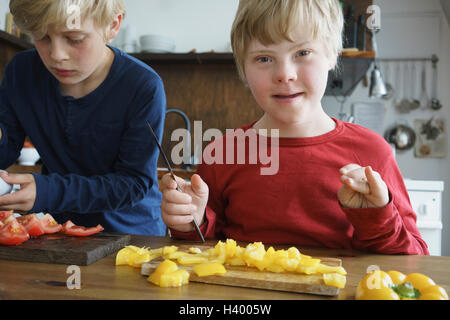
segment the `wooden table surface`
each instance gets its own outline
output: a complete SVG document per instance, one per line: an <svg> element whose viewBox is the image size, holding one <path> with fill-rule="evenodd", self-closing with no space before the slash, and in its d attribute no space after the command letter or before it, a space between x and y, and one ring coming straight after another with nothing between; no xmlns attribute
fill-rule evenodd
<svg viewBox="0 0 450 320"><path fill-rule="evenodd" d="M81 289L67 289L66 281L73 273L67 273L67 265L37 263L0 260L0 299L52 299L56 300L65 299L84 299L159 300L163 299L178 300L251 300L255 299L263 300L330 299L354 299L356 288L369 266L378 265L382 271L398 270L406 274L416 272L425 273L450 293L450 257L426 256L386 255L380 255L348 250L298 247L302 253L319 257L332 257L342 259L343 267L348 271L346 287L335 297L327 297L315 295L282 292L266 290L193 283L179 288L160 288L147 282L145 277L140 274L140 269L127 266L115 266L115 253L88 266L81 266ZM132 236L131 243L138 246L148 246L152 248L157 248L167 245L188 244L200 244L195 242L175 240L163 237L141 236ZM211 245L215 245L217 241L207 241ZM275 246L276 249L284 246Z"/></svg>

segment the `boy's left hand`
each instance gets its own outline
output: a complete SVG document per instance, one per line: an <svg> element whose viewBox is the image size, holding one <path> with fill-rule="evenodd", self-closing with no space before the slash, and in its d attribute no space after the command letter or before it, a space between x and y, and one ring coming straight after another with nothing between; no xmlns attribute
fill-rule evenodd
<svg viewBox="0 0 450 320"><path fill-rule="evenodd" d="M7 174L3 172L0 172L1 178L6 182L10 184L18 184L22 187L19 191L1 196L0 199L0 211L14 210L15 213L22 213L20 214L28 213L33 207L35 202L36 196L36 185L34 177L32 174Z"/></svg>
<svg viewBox="0 0 450 320"><path fill-rule="evenodd" d="M378 172L373 171L371 167L362 167L356 164L350 164L340 168L342 186L338 191L338 199L343 207L352 208L361 208L384 207L389 201L389 195L387 185L382 179Z"/></svg>

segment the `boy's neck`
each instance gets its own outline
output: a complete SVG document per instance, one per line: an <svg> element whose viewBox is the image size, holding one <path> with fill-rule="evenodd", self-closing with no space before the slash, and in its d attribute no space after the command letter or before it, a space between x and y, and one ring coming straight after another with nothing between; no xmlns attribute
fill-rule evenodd
<svg viewBox="0 0 450 320"><path fill-rule="evenodd" d="M62 95L66 96L70 96L76 99L81 98L87 95L92 92L101 85L108 75L110 71L111 66L114 60L114 53L109 47L105 46L105 49L103 57L102 62L96 70L90 75L85 79L79 83L75 84L67 85L59 83L59 87Z"/></svg>
<svg viewBox="0 0 450 320"><path fill-rule="evenodd" d="M335 129L336 123L322 110L307 119L303 119L297 122L285 123L278 122L266 114L264 114L262 118L253 125L253 128L257 130L262 129L267 129L269 133L271 129L279 129L279 137L292 138L303 138L320 136L329 132Z"/></svg>

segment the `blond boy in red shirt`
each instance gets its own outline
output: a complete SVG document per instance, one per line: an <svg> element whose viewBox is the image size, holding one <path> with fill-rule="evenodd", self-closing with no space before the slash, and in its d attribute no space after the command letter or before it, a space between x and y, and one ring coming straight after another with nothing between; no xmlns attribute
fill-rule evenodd
<svg viewBox="0 0 450 320"><path fill-rule="evenodd" d="M381 136L363 127L333 119L324 112L321 103L326 87L328 72L334 68L342 47L343 16L337 0L314 1L310 0L241 0L232 29L231 38L238 72L265 113L259 120L241 128L245 133L252 129L258 132L258 140L263 138L262 133L278 129L279 137L271 142L277 144L279 155L278 171L272 175L261 175L262 163L254 164L201 164L189 183L179 179L183 193L176 191L174 182L167 174L163 179L162 217L175 237L196 238L191 222L194 216L206 238L232 238L236 240L366 250L389 254L428 254L428 249L416 226L416 216L412 209L403 180L390 147ZM228 134L212 143L226 154L232 151L225 145ZM245 151L251 152L248 142Z"/></svg>

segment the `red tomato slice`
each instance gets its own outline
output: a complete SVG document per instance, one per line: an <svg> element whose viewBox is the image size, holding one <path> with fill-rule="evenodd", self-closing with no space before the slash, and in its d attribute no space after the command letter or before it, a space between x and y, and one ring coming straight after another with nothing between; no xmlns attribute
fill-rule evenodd
<svg viewBox="0 0 450 320"><path fill-rule="evenodd" d="M27 214L29 215L24 215L17 218L17 221L25 227L30 236L34 237L39 236L45 234L45 231L43 226L41 222L37 217L36 214Z"/></svg>
<svg viewBox="0 0 450 320"><path fill-rule="evenodd" d="M62 225L57 223L55 219L48 213L47 214L43 216L40 220L46 234L50 234L58 232L62 230Z"/></svg>
<svg viewBox="0 0 450 320"><path fill-rule="evenodd" d="M62 226L62 231L64 234L66 230L74 226L77 226L70 220L66 221Z"/></svg>
<svg viewBox="0 0 450 320"><path fill-rule="evenodd" d="M30 237L23 225L21 225L16 219L12 219L0 229L0 244L5 245L17 245L29 239Z"/></svg>
<svg viewBox="0 0 450 320"><path fill-rule="evenodd" d="M5 223L4 222L9 216L13 215L13 210L9 210L11 211L0 211L0 222L1 222Z"/></svg>
<svg viewBox="0 0 450 320"><path fill-rule="evenodd" d="M65 230L64 233L68 235L79 236L89 236L100 232L104 230L104 229L100 224L95 227L85 228L87 227L73 225L73 226Z"/></svg>

